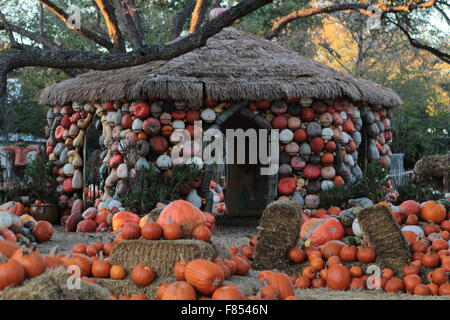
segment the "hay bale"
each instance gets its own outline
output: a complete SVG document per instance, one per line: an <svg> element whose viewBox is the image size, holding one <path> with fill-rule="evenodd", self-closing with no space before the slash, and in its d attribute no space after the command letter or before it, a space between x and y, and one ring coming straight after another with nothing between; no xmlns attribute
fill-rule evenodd
<svg viewBox="0 0 450 320"><path fill-rule="evenodd" d="M59 268L55 269L50 269L41 275L25 281L22 285L8 288L0 292L0 300L111 300L111 293L106 289L96 284L88 283L81 281L80 284L80 289L69 289L67 286L69 276L64 268Z"/></svg>
<svg viewBox="0 0 450 320"><path fill-rule="evenodd" d="M301 208L295 201L276 201L269 205L264 211L262 215L259 227L259 238L254 251L254 261L253 266L257 269L273 269L284 270L289 266L290 262L287 257L287 253L289 249L296 246L298 242L300 229L302 221L301 214Z"/></svg>
<svg viewBox="0 0 450 320"><path fill-rule="evenodd" d="M169 283L175 281L175 277L167 277L165 278L161 277L157 277L154 282L149 285L145 287L141 287L136 285L133 281L128 278L121 280L106 279L94 278L98 285L105 288L111 292L111 294L117 297L125 296L129 296L140 293L145 294L148 298L152 300L156 299L156 292L159 286L164 283Z"/></svg>
<svg viewBox="0 0 450 320"><path fill-rule="evenodd" d="M394 217L386 207L381 205L366 207L361 212L357 214L357 218L363 233L364 238L370 245L376 249L377 255L376 264L383 268L388 267L394 270L400 276L402 268L410 262L410 252L409 245L405 239Z"/></svg>
<svg viewBox="0 0 450 320"><path fill-rule="evenodd" d="M122 241L113 248L110 257L111 264L117 264L122 265L129 273L136 264L147 264L153 267L159 277L167 277L172 275L175 263L181 260L189 261L196 259L206 259L210 260L219 256L219 251L224 252L223 248L218 250L216 245L197 240L151 240L140 239L136 240L130 240Z"/></svg>

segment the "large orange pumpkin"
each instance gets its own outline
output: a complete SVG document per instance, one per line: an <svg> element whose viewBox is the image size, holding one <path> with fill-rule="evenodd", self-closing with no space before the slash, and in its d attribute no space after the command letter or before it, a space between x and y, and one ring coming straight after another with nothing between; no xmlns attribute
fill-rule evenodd
<svg viewBox="0 0 450 320"><path fill-rule="evenodd" d="M439 224L446 219L446 210L444 206L437 202L429 200L422 207L421 212L422 218L427 221Z"/></svg>
<svg viewBox="0 0 450 320"><path fill-rule="evenodd" d="M335 264L328 267L327 278L326 283L327 287L334 290L346 290L349 288L351 280L351 275L348 269L344 266L340 264Z"/></svg>
<svg viewBox="0 0 450 320"><path fill-rule="evenodd" d="M224 280L224 275L221 268L217 265L212 262L205 260L201 259L197 259L190 262L186 265L185 272L185 277L188 283L195 287L197 291L203 294L212 294L215 290L221 286Z"/></svg>
<svg viewBox="0 0 450 320"><path fill-rule="evenodd" d="M114 232L118 232L122 226L126 224L126 223L133 222L139 224L140 220L140 218L137 214L127 211L122 211L115 213L112 219L112 224L113 230Z"/></svg>
<svg viewBox="0 0 450 320"><path fill-rule="evenodd" d="M294 296L295 294L294 284L288 275L284 273L273 273L273 274L269 276L267 280L269 285L275 288L278 292L278 299L283 299L289 296Z"/></svg>
<svg viewBox="0 0 450 320"><path fill-rule="evenodd" d="M158 218L157 222L163 227L169 224L176 224L180 225L182 232L182 236L185 238L191 238L192 232L195 228L205 223L205 217L200 209L199 209L190 203L184 200L176 200L167 205L163 210Z"/></svg>
<svg viewBox="0 0 450 320"><path fill-rule="evenodd" d="M401 211L403 214L408 215L412 214L417 215L419 215L421 211L421 208L419 203L413 200L407 200L403 202L398 206L398 207Z"/></svg>
<svg viewBox="0 0 450 320"><path fill-rule="evenodd" d="M325 219L324 222L319 225L312 233L310 239L315 246L319 246L329 241L334 240L340 240L344 237L345 233L345 229L344 228L338 219L331 217L332 218Z"/></svg>

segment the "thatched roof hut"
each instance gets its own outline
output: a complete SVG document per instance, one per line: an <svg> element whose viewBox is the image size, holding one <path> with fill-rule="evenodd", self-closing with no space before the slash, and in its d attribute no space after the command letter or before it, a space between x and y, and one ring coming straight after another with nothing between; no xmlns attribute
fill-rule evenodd
<svg viewBox="0 0 450 320"><path fill-rule="evenodd" d="M235 164L228 160L216 167L211 164L204 165L201 185L196 184L182 196L209 210L213 199L210 189L211 179L227 185L225 201L228 212L243 215L259 213L273 200L288 197L309 208L317 208L319 204L319 193L331 187L352 181L362 174L362 168L369 161L377 161L388 166L392 153L388 145L392 138L390 127L391 109L402 103L400 97L390 89L335 70L257 36L231 28L227 28L208 40L205 46L168 61L155 61L143 65L115 70L90 72L49 86L38 94L39 103L51 106L47 118L51 130L46 152L59 169L58 188L64 202L69 197L82 196L83 187L91 184L87 168L100 172L104 198L126 196L132 187L127 179L127 167L123 162L129 146L134 147L131 168L137 172L153 164L165 173L173 168L171 152L180 140L175 131L186 128L193 137L194 121L202 120L201 128L204 132L211 127L225 132L229 129L255 130L264 129L275 129L280 131L279 139L270 140L279 150L280 162L274 174L261 175L262 163ZM94 150L99 153L99 168L89 165ZM104 130L96 136L93 130L100 126ZM271 150L271 159L277 156ZM244 139L242 145L250 146Z"/></svg>
<svg viewBox="0 0 450 320"><path fill-rule="evenodd" d="M131 100L150 94L162 99L187 100L194 104L201 104L204 98L219 100L242 100L255 101L264 99L269 100L304 96L319 99L335 99L341 97L347 97L354 101L362 101L394 108L402 103L400 97L394 92L375 83L340 72L298 54L281 46L246 32L232 28L227 28L208 40L205 46L168 61L156 61L133 67L107 71L94 71L47 87L38 94L39 104L62 105L73 101L116 100L123 98Z"/></svg>

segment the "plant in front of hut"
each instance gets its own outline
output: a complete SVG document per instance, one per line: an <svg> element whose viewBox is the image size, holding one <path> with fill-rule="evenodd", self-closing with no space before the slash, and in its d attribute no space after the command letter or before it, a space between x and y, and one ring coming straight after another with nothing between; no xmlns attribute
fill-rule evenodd
<svg viewBox="0 0 450 320"><path fill-rule="evenodd" d="M138 173L136 179L132 179L130 182L131 187L129 192L120 199L125 207L134 212L150 212L159 202L166 203L181 198L187 194L195 183L199 182L201 175L201 170L194 165L177 165L170 169L162 171L152 167Z"/></svg>

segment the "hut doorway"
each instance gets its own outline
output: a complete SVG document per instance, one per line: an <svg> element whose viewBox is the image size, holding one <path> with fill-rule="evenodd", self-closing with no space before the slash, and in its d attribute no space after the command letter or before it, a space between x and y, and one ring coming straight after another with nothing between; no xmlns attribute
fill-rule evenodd
<svg viewBox="0 0 450 320"><path fill-rule="evenodd" d="M234 149L234 159L233 163L226 163L225 168L226 189L225 192L225 201L227 208L227 215L238 216L249 216L260 215L265 208L268 202L268 177L260 174L261 165L258 160L256 164L251 164L249 160L250 139L245 138L245 164L241 164L237 163L237 152L238 142L235 138ZM259 126L252 120L236 113L227 120L222 126L223 132L226 133L226 129L242 129L244 132L249 129L255 129L258 133Z"/></svg>
<svg viewBox="0 0 450 320"><path fill-rule="evenodd" d="M83 200L86 208L94 205L96 199L101 196L102 185L101 184L102 178L100 174L100 168L102 164L102 148L100 141L102 134L102 130L99 117L95 117L86 131L84 144L83 155L84 162L83 171L84 180L83 195Z"/></svg>

